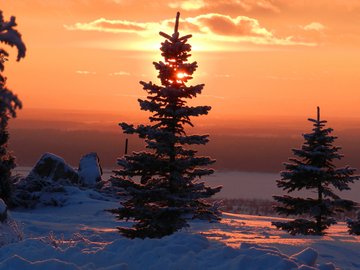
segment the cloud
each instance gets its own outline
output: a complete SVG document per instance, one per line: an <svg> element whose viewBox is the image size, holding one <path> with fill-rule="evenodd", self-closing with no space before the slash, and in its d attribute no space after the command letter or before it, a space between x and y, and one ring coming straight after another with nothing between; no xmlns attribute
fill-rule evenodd
<svg viewBox="0 0 360 270"><path fill-rule="evenodd" d="M180 1L172 2L168 4L169 7L175 9L180 9L178 8L185 10L197 10L205 7L205 2L202 0L191 0L189 1Z"/></svg>
<svg viewBox="0 0 360 270"><path fill-rule="evenodd" d="M280 12L280 8L272 3L275 1L259 0L255 1L253 0L249 0L251 1L245 1L249 3L249 2L253 4L250 9L254 10L255 9L261 9L276 12Z"/></svg>
<svg viewBox="0 0 360 270"><path fill-rule="evenodd" d="M298 42L306 42L304 43L311 42L315 43L319 46L323 46L329 39L329 35L324 30L328 28L324 26L324 25L318 22L311 22L311 23L304 25L297 26L297 31L294 31L294 35L292 36L292 40Z"/></svg>
<svg viewBox="0 0 360 270"><path fill-rule="evenodd" d="M117 72L109 73L110 76L128 76L132 75L128 72L122 71Z"/></svg>
<svg viewBox="0 0 360 270"><path fill-rule="evenodd" d="M260 45L271 45L292 46L294 45L313 46L317 44L310 42L304 42L300 40L295 40L292 36L278 37L272 31L261 25L259 20L245 16L232 17L227 15L215 13L209 13L192 17L188 17L180 20L181 29L185 32L189 32L196 35L200 39L207 42L206 46L209 47L216 43L232 43L232 48L236 50L234 44L242 43ZM174 19L167 20L163 20L159 22L139 22L123 20L112 20L102 18L86 23L76 23L72 25L65 25L66 30L95 31L113 33L132 33L143 37L152 38L159 30L170 33L173 31L174 23ZM144 40L142 40L142 48L150 46L144 46ZM310 26L307 27L315 27L314 25Z"/></svg>
<svg viewBox="0 0 360 270"><path fill-rule="evenodd" d="M195 0L191 1L190 0L186 1L173 1L168 4L169 7L174 9L193 10L220 11L218 10L231 11L229 10L238 11L252 12L255 11L263 11L280 12L279 8L274 3L274 1L266 0L216 0L218 1L210 0Z"/></svg>
<svg viewBox="0 0 360 270"><path fill-rule="evenodd" d="M147 30L148 25L145 23L140 23L123 20L110 20L103 18L101 18L88 23L76 23L73 25L63 25L68 30L96 31L114 33L121 33L125 32L132 33Z"/></svg>
<svg viewBox="0 0 360 270"><path fill-rule="evenodd" d="M78 70L77 69L76 74L83 75L94 75L97 73L95 72L83 70Z"/></svg>
<svg viewBox="0 0 360 270"><path fill-rule="evenodd" d="M189 18L186 22L194 25L198 27L199 31L203 33L224 36L256 36L271 37L272 33L265 28L260 26L259 22L255 19L250 18L245 16L240 16L233 18L227 15L212 13L211 14L201 15L193 18Z"/></svg>
<svg viewBox="0 0 360 270"><path fill-rule="evenodd" d="M229 78L232 76L229 74L216 74L213 76L220 78Z"/></svg>
<svg viewBox="0 0 360 270"><path fill-rule="evenodd" d="M312 22L302 27L304 30L309 31L313 30L316 31L321 31L325 29L325 26L322 24L318 22Z"/></svg>

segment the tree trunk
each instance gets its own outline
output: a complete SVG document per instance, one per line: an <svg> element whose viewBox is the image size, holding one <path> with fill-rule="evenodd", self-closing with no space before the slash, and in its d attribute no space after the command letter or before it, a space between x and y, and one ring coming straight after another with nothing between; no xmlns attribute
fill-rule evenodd
<svg viewBox="0 0 360 270"><path fill-rule="evenodd" d="M322 210L323 194L323 190L320 179L318 185L318 201L319 213L316 217L316 234L321 235L322 233Z"/></svg>

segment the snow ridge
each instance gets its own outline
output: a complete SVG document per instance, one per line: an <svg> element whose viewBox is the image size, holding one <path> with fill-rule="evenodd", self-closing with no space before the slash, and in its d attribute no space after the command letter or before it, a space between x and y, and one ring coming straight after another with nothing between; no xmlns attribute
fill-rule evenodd
<svg viewBox="0 0 360 270"><path fill-rule="evenodd" d="M211 241L202 235L185 232L181 232L159 239L139 239L131 240L121 237L111 242L94 242L89 240L85 245L84 241L79 241L74 245L64 248L55 247L38 239L28 239L23 242L12 245L2 250L0 257L0 269L60 269L64 270L127 269L139 270L144 269L212 269L216 270L239 269L245 270L268 269L286 270L291 269L336 269L332 264L316 266L317 251L311 249L307 249L300 253L290 257L283 254L278 249L252 244L243 244L240 249L232 248L219 242Z"/></svg>

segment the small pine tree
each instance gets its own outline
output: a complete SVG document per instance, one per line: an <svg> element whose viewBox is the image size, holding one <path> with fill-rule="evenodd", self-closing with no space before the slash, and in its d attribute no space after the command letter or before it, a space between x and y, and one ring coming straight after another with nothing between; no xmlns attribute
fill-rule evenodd
<svg viewBox="0 0 360 270"><path fill-rule="evenodd" d="M212 107L206 106L187 106L186 99L194 98L200 93L205 85L186 86L186 83L197 68L197 62L187 63L191 46L187 42L191 35L180 37L178 30L180 13L177 13L174 33L170 36L162 32L159 34L166 39L161 45L161 49L165 62L153 62L154 66L159 73L158 77L161 82L161 86L151 83L140 81L148 95L146 100L139 100L141 109L152 113L149 125L140 125L136 127L125 123L119 123L125 134L137 134L140 138L145 139L146 147L150 151L136 152L118 159L118 164L124 168L116 171L111 182L127 191L128 199L122 203L122 208L109 210L121 220L125 219L135 221L132 228L118 227L120 233L129 238L140 237L159 238L170 234L188 225L187 219L204 218L211 220L219 219L218 213L205 199L220 191L221 187L211 188L198 180L203 176L211 175L214 171L206 168L200 168L215 162L208 157L195 156L197 151L185 148L186 145L199 145L208 143L208 135L187 135L183 125L187 124L193 126L189 117L195 116L206 115ZM139 177L140 182L135 181L134 177Z"/></svg>
<svg viewBox="0 0 360 270"><path fill-rule="evenodd" d="M349 230L348 229L349 233L349 234L358 235L360 235L360 210L357 214L357 218L358 219L354 220L349 219L347 222L347 223Z"/></svg>
<svg viewBox="0 0 360 270"><path fill-rule="evenodd" d="M22 106L21 102L13 92L6 87L6 78L0 73L0 197L9 205L11 205L10 199L11 195L12 180L11 171L15 166L14 158L7 148L9 136L8 129L8 122L11 117L16 118L16 110ZM16 47L18 52L17 58L18 62L20 59L25 57L26 48L21 38L21 34L13 28L16 26L15 17L11 16L10 21L4 21L2 11L0 11L0 42L4 43L7 45ZM4 49L0 49L0 72L4 71L4 64L7 60L8 54Z"/></svg>
<svg viewBox="0 0 360 270"><path fill-rule="evenodd" d="M291 234L306 234L323 235L325 230L331 225L336 223L332 217L337 211L352 210L355 206L355 202L348 200L343 200L333 192L333 188L340 191L345 190L349 190L349 184L359 179L359 175L354 175L355 169L349 167L337 168L332 162L337 159L339 160L344 156L337 152L342 148L333 146L333 142L337 137L331 136L332 128L325 128L326 121L320 119L320 108L318 107L317 119L307 119L312 122L314 127L311 133L303 135L305 141L301 149L293 149L293 154L300 158L291 158L289 163L284 163L286 170L281 172L281 179L277 181L277 186L290 193L297 190L313 190L317 194L317 198L297 198L286 195L273 197L280 205L274 208L279 214L292 215L305 215L310 217L310 219L298 219L288 222L272 222L276 227L287 231Z"/></svg>

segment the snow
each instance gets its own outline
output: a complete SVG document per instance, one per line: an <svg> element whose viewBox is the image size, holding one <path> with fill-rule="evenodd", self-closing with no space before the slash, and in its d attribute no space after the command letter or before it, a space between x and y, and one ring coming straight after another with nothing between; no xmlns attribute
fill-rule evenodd
<svg viewBox="0 0 360 270"><path fill-rule="evenodd" d="M215 239L235 248L245 242L261 246L268 246L279 249L283 253L289 256L296 254L309 247L317 251L318 255L317 263L324 264L331 262L342 269L360 269L360 236L352 236L348 234L346 223L341 222L331 227L328 231L328 235L324 236L306 236L300 235L294 236L290 235L283 231L277 230L270 223L274 221L284 221L287 219L262 216L240 215L227 213L221 223L206 230L203 234L211 239Z"/></svg>
<svg viewBox="0 0 360 270"><path fill-rule="evenodd" d="M291 256L291 258L295 259L295 260L308 266L315 266L316 261L318 256L318 254L314 249L310 248L306 248L306 249L298 253Z"/></svg>
<svg viewBox="0 0 360 270"><path fill-rule="evenodd" d="M99 159L96 153L92 152L83 156L80 161L78 173L80 178L80 183L84 185L85 186L95 186L97 182L101 181L102 170L99 163Z"/></svg>
<svg viewBox="0 0 360 270"><path fill-rule="evenodd" d="M111 214L103 210L118 207L117 201L89 189L80 189L76 187L65 187L70 197L64 207L45 207L28 210L17 210L11 212L12 217L21 224L24 235L23 240L0 247L0 269L104 269L243 269L280 269L317 269L328 270L337 267L344 269L360 269L360 237L348 235L346 226L343 222L331 228L328 235L323 237L313 236L291 236L271 226L271 222L285 219L270 217L263 217L225 213L221 223L209 223L202 221L192 222L190 228L161 239L127 239L118 234L116 227L129 224L115 220Z"/></svg>
<svg viewBox="0 0 360 270"><path fill-rule="evenodd" d="M23 235L18 223L13 220L8 214L6 218L4 221L0 222L0 247L13 243L20 241L23 237Z"/></svg>

